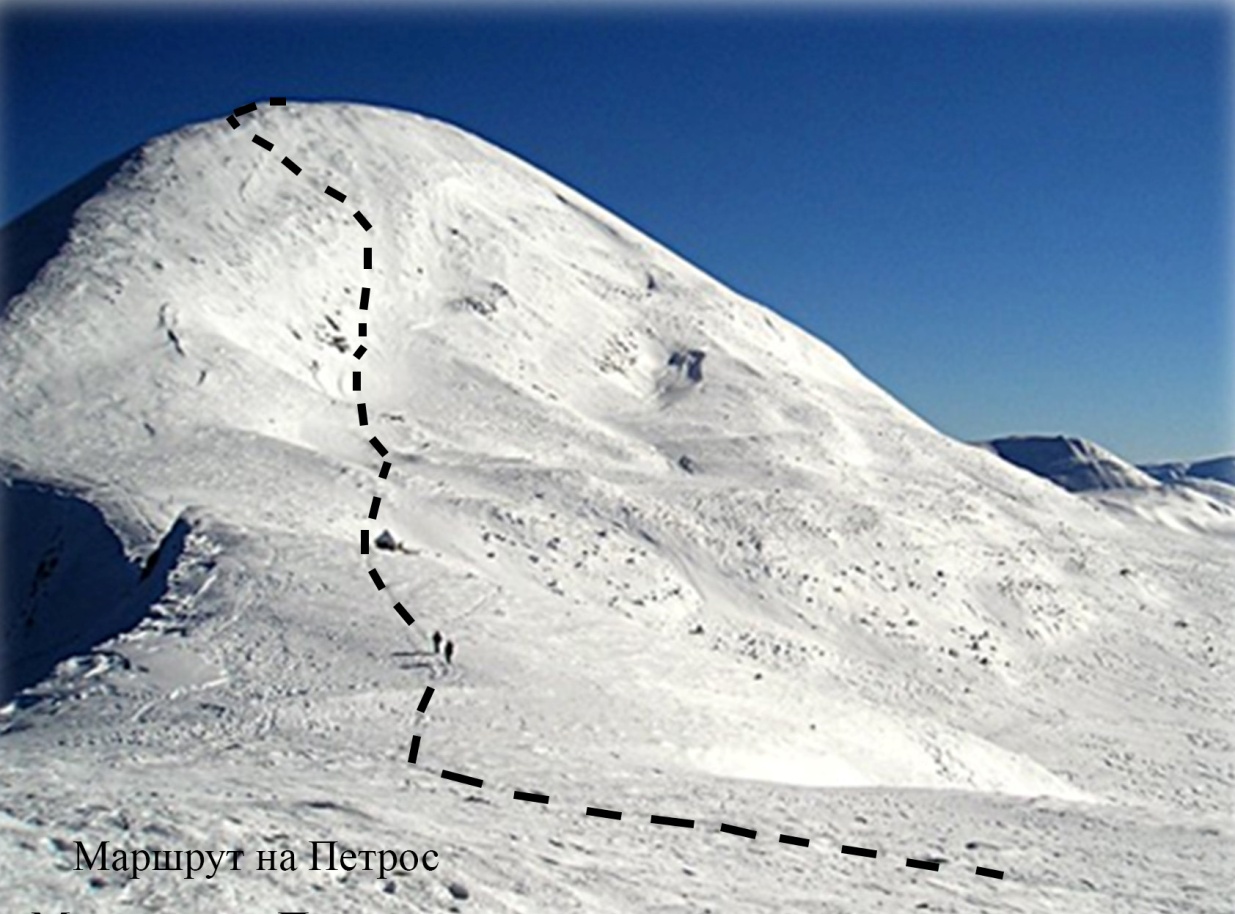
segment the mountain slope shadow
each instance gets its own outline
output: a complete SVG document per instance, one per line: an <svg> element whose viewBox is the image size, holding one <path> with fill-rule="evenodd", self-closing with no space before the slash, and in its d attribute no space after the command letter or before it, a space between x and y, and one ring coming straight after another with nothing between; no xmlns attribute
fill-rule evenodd
<svg viewBox="0 0 1235 914"><path fill-rule="evenodd" d="M84 202L97 194L132 156L136 150L129 151L102 164L52 197L22 214L0 229L0 263L4 264L0 276L0 314L4 313L11 298L24 290L34 279L43 265L52 259L68 238L76 211Z"/></svg>
<svg viewBox="0 0 1235 914"><path fill-rule="evenodd" d="M159 544L143 561L133 562L126 557L122 545L97 508L74 495L39 484L14 479L0 487L0 621L0 703L6 702L14 693L46 677L57 664L137 625L166 588L169 574L182 553L190 524L179 517Z"/></svg>

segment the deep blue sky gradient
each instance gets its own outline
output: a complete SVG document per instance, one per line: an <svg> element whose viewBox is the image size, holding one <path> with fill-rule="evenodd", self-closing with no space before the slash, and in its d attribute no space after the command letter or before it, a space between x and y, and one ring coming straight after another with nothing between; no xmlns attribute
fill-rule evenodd
<svg viewBox="0 0 1235 914"><path fill-rule="evenodd" d="M1229 8L918 13L789 9L426 12L405 8L250 10L177 6L168 11L7 8L4 18L3 221L7 221L103 161L159 133L270 95L369 102L428 113L476 132L573 185L738 290L774 308L842 351L875 380L943 430L965 440L1011 433L1065 433L1089 437L1136 461L1235 451L1229 251Z"/></svg>

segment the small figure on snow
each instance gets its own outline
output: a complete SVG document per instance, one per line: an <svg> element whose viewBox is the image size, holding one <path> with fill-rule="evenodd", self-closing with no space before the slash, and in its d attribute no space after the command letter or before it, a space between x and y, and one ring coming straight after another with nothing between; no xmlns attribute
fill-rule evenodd
<svg viewBox="0 0 1235 914"><path fill-rule="evenodd" d="M443 637L440 631L435 631L432 636L434 651L435 654L440 654Z"/></svg>
<svg viewBox="0 0 1235 914"><path fill-rule="evenodd" d="M453 663L452 662L454 651L454 646L453 642L448 640L445 644L445 649L444 653L447 664Z"/></svg>

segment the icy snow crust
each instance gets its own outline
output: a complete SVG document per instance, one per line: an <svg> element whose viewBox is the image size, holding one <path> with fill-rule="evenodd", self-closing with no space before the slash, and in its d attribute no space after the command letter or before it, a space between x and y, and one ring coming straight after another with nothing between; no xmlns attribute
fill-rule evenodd
<svg viewBox="0 0 1235 914"><path fill-rule="evenodd" d="M576 192L471 135L416 115L349 104L294 104L249 115L239 131L216 120L152 140L79 210L67 244L5 312L0 337L0 423L10 478L72 493L100 512L128 562L141 564L173 530L185 531L163 582L137 626L69 660L10 704L0 719L0 909L414 911L419 910L554 911L1224 911L1231 890L1230 540L1111 511L934 431L815 338L727 289ZM437 848L442 868L383 883L361 874L228 872L208 886L155 874L137 880L71 871L76 840L132 847L297 848L328 838L356 847ZM82 594L42 604L34 625L51 629L110 606ZM373 286L362 394L351 392L360 283ZM360 528L390 529L399 548L359 555ZM450 669L426 645L435 628L459 645ZM370 433L391 449L391 478L378 481ZM6 546L7 571L23 586L36 567ZM649 813L698 819L692 832L648 825ZM486 778L481 790L439 779L442 767ZM721 820L760 830L756 842L717 833ZM511 802L513 788L550 794L546 808ZM7 543L37 527L9 508ZM904 857L946 859L938 874L905 868ZM625 811L621 823L583 817L587 804ZM838 854L840 843L879 848L875 861ZM23 640L6 637L6 664L23 662ZM809 849L776 844L780 831L811 837ZM437 690L426 716L414 710L425 683ZM404 761L414 731L424 739L417 766ZM354 202L374 224L364 235L350 218ZM418 619L408 629L390 607L396 598ZM1007 871L1002 882L974 876L977 864ZM372 494L383 496L380 523L365 519ZM356 399L367 401L370 428L356 427ZM360 271L361 244L374 247L374 270ZM375 564L389 587L379 595L366 576ZM345 207L321 193L327 183L349 194ZM276 144L271 154L249 142L255 130ZM466 884L470 900L452 901L449 882ZM296 178L278 163L285 154L306 169Z"/></svg>

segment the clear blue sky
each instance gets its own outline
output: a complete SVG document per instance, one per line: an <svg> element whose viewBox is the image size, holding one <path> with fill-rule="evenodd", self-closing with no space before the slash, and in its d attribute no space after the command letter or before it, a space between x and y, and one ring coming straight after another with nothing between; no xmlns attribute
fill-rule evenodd
<svg viewBox="0 0 1235 914"><path fill-rule="evenodd" d="M928 420L957 438L1060 432L1089 437L1136 461L1234 451L1229 253L1229 7L1115 12L1083 7L1045 12L842 12L824 7L649 10L416 12L411 6L351 12L336 6L263 12L173 4L171 11L7 9L4 19L3 222L145 138L276 93L295 99L356 100L425 112L472 130L555 174L726 282L822 337Z"/></svg>

